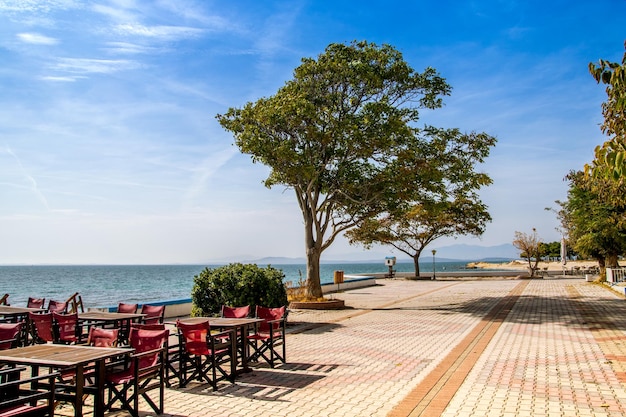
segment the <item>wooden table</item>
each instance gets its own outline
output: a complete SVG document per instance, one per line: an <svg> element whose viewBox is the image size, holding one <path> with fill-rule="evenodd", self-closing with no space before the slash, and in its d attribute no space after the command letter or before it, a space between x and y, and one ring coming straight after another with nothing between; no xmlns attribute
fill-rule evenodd
<svg viewBox="0 0 626 417"><path fill-rule="evenodd" d="M241 371L233 370L233 376L240 372L250 372L251 370L248 364L248 347L247 330L256 324L264 321L263 319L253 318L232 318L210 317L193 317L178 320L181 322L189 324L193 324L205 321L208 319L211 327L219 329L234 329L236 335L241 335L241 337L237 337L237 344L239 344L236 351L241 352L240 358L241 360Z"/></svg>
<svg viewBox="0 0 626 417"><path fill-rule="evenodd" d="M127 342L128 335L128 331L132 322L139 320L146 316L146 314L136 313L128 313L106 312L93 310L86 312L78 313L78 317L79 321L88 327L95 324L105 325L110 324L122 330L119 334L119 341L122 345Z"/></svg>
<svg viewBox="0 0 626 417"><path fill-rule="evenodd" d="M0 305L0 317L7 318L17 321L17 319L23 316L26 317L28 316L29 312L40 312L45 311L45 309L39 308L32 308L13 306Z"/></svg>
<svg viewBox="0 0 626 417"><path fill-rule="evenodd" d="M82 416L83 394L94 394L94 416L99 417L104 416L104 392L105 364L107 359L133 353L133 349L91 347L71 345L47 344L41 344L0 351L0 363L22 365L27 365L31 367L33 376L38 376L40 367L48 367L61 370L75 370L75 393L72 397L75 412L74 416ZM91 364L95 364L95 384L89 387L85 387L85 368Z"/></svg>

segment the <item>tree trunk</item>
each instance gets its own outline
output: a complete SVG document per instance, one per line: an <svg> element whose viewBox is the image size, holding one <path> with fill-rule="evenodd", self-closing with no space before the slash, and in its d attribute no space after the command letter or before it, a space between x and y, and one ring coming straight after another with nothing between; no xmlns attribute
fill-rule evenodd
<svg viewBox="0 0 626 417"><path fill-rule="evenodd" d="M303 213L305 236L305 242L307 275L305 297L314 299L323 297L320 278L320 262L322 250L321 246L321 242L323 238L317 235L314 230L314 214L309 206L305 206Z"/></svg>
<svg viewBox="0 0 626 417"><path fill-rule="evenodd" d="M315 298L323 297L321 286L320 273L320 263L321 253L318 247L308 247L306 251L307 255L307 264L306 297Z"/></svg>
<svg viewBox="0 0 626 417"><path fill-rule="evenodd" d="M420 276L419 257L419 252L412 257L413 259L415 274L415 278L419 278Z"/></svg>

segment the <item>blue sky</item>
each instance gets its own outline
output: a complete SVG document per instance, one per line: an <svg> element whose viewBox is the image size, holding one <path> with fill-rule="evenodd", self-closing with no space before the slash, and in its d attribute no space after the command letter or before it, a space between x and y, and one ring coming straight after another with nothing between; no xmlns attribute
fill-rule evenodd
<svg viewBox="0 0 626 417"><path fill-rule="evenodd" d="M304 257L302 219L292 191L279 187L269 190L261 184L269 171L238 152L231 135L219 126L214 115L275 93L291 76L303 57L317 57L329 43L359 40L394 45L416 71L432 65L454 88L443 109L423 113L423 122L468 131L485 131L499 139L483 169L495 182L480 194L494 218L481 238L440 239L431 246L436 249L459 243L493 246L512 242L515 231L530 232L534 226L545 242L559 240L555 215L543 209L566 197L565 175L592 160L594 147L605 140L599 129L604 91L589 75L588 64L600 58L621 61L626 37L626 1L331 1L77 0L0 0L0 264L75 263L204 263L214 261L253 259L268 256ZM382 247L370 254L339 239L323 256L324 260L375 258L392 254Z"/></svg>

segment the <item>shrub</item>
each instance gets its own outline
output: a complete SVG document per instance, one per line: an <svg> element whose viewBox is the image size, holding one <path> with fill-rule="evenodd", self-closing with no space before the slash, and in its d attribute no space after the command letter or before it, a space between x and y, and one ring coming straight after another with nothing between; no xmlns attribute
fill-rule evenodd
<svg viewBox="0 0 626 417"><path fill-rule="evenodd" d="M192 316L204 316L219 315L222 305L240 306L250 305L254 312L255 305L271 307L279 307L287 304L287 298L286 289L283 283L284 276L283 272L268 265L266 268L261 268L254 264L247 264L235 263L212 269L207 267L199 274L194 277L194 284L192 290Z"/></svg>

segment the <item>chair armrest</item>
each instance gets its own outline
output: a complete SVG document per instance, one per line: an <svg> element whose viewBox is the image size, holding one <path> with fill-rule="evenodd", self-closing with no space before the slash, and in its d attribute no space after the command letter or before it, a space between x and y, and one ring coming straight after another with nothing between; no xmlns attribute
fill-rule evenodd
<svg viewBox="0 0 626 417"><path fill-rule="evenodd" d="M233 337L234 333L236 332L233 329L229 330L224 330L214 333L207 334L207 342L210 338L215 339L220 339L228 337Z"/></svg>

